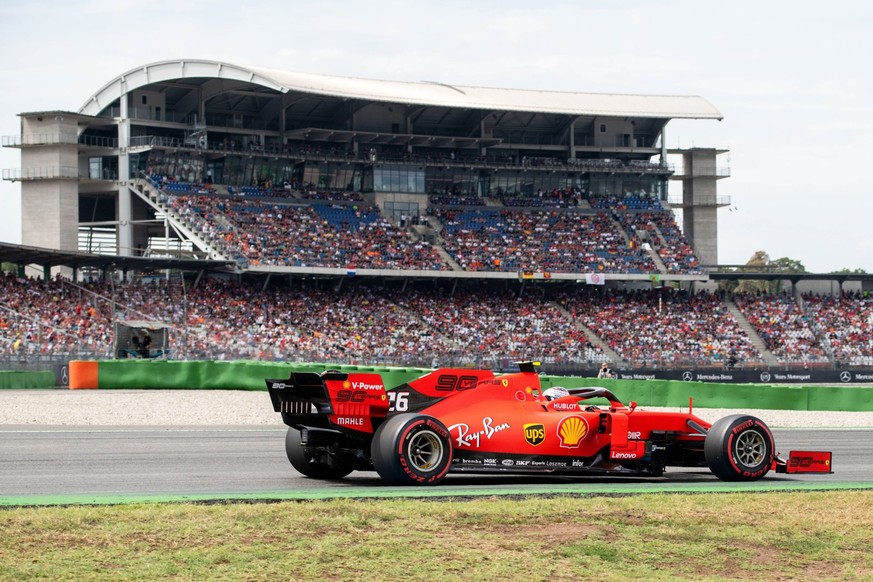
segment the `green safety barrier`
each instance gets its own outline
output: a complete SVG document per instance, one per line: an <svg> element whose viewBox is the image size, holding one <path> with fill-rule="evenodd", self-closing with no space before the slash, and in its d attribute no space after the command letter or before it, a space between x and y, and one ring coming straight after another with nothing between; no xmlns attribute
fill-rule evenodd
<svg viewBox="0 0 873 582"><path fill-rule="evenodd" d="M112 360L98 362L98 389L205 389L266 390L265 378L277 379L286 378L293 372L322 372L329 369L350 373L380 373L386 385L392 388L427 373L426 369L395 368L385 367L380 368L349 365L337 365L310 363L291 364L287 363L243 361L179 361L157 360Z"/></svg>
<svg viewBox="0 0 873 582"><path fill-rule="evenodd" d="M543 389L558 385L569 388L593 386L604 386L611 390L624 402L635 401L642 406L687 407L691 397L696 408L741 408L791 410L854 411L873 411L873 388L849 386L797 386L750 384L729 384L659 380L621 380L541 375ZM317 363L290 363L238 361L115 360L98 362L98 387L102 389L219 389L266 390L265 378L280 379L289 377L291 372L321 372L329 370L351 373L380 373L387 388L391 389L426 374L430 369L321 364ZM55 382L50 372L49 377L49 387Z"/></svg>
<svg viewBox="0 0 873 582"><path fill-rule="evenodd" d="M873 388L850 386L808 386L749 384L730 384L660 380L620 380L589 378L549 376L543 375L540 380L544 388L559 385L567 388L595 386L602 386L608 388L625 403L636 401L640 406L687 407L691 398L695 407L708 408L747 408L781 410L862 411L873 411Z"/></svg>
<svg viewBox="0 0 873 582"><path fill-rule="evenodd" d="M54 388L56 384L55 376L52 371L10 371L0 371L0 389L37 389Z"/></svg>

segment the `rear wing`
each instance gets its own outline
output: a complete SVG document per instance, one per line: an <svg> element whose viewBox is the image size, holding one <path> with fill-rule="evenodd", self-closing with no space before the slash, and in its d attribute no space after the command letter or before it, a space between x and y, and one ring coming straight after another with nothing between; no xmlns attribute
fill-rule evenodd
<svg viewBox="0 0 873 582"><path fill-rule="evenodd" d="M307 372L292 372L287 379L265 379L274 410L281 413L283 422L289 426L343 429L359 433L371 433L374 428L373 419L383 419L387 414L390 403L380 374L352 374L334 371L326 371L321 373Z"/></svg>

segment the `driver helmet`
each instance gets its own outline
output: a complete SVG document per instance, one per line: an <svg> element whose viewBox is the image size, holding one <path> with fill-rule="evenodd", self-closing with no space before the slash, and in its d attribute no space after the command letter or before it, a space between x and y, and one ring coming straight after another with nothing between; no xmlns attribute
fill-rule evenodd
<svg viewBox="0 0 873 582"><path fill-rule="evenodd" d="M554 386L545 390L542 394L548 402L569 395L569 392L566 388L558 386Z"/></svg>

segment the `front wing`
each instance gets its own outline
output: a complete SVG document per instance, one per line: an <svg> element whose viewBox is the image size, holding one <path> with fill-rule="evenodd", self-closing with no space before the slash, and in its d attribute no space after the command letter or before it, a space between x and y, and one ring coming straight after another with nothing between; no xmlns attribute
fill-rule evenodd
<svg viewBox="0 0 873 582"><path fill-rule="evenodd" d="M833 473L832 466L832 453L829 451L790 451L787 459L783 459L777 456L773 463L771 469L778 473L786 473L790 474L799 473L824 473L828 474Z"/></svg>

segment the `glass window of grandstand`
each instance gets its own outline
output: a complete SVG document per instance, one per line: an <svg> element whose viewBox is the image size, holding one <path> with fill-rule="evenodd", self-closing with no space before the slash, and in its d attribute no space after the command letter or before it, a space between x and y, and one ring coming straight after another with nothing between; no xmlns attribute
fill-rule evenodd
<svg viewBox="0 0 873 582"><path fill-rule="evenodd" d="M524 173L499 173L490 179L490 194L499 198L515 198L519 197L532 196L535 192L533 176Z"/></svg>
<svg viewBox="0 0 873 582"><path fill-rule="evenodd" d="M225 156L221 165L217 164L214 170L213 180L220 183L224 183L235 186L243 186L276 187L281 186L286 179L290 181L294 168L286 162L281 160L268 160L234 156Z"/></svg>
<svg viewBox="0 0 873 582"><path fill-rule="evenodd" d="M117 158L109 157L93 157L89 159L89 179L94 180L116 180L118 177L118 163Z"/></svg>
<svg viewBox="0 0 873 582"><path fill-rule="evenodd" d="M642 200L663 200L664 192L664 181L657 177L644 176L640 177L600 175L592 175L590 179L590 198L612 198L619 201L625 198L632 198Z"/></svg>
<svg viewBox="0 0 873 582"><path fill-rule="evenodd" d="M417 221L419 216L419 203L407 202L387 201L387 199L384 204L384 214L394 222L402 227L407 226L410 221Z"/></svg>
<svg viewBox="0 0 873 582"><path fill-rule="evenodd" d="M160 152L154 151L149 154L148 164L149 174L164 176L169 179L181 182L198 183L202 181L204 173L202 157L192 156L186 153L168 153L164 155Z"/></svg>
<svg viewBox="0 0 873 582"><path fill-rule="evenodd" d="M134 153L129 155L129 175L133 178L141 178L146 175L148 168L148 154L138 154Z"/></svg>
<svg viewBox="0 0 873 582"><path fill-rule="evenodd" d="M425 193L425 173L423 168L403 165L381 164L373 167L373 180L374 190L380 192L421 193Z"/></svg>
<svg viewBox="0 0 873 582"><path fill-rule="evenodd" d="M261 188L270 189L276 184L277 178L284 163L277 160L256 160L253 161L253 179L252 183Z"/></svg>
<svg viewBox="0 0 873 582"><path fill-rule="evenodd" d="M429 168L427 172L426 183L427 192L432 195L441 196L448 196L479 197L486 194L488 181L486 176L484 182L486 189L482 190L482 177L476 170L463 170L451 168L446 169L436 168Z"/></svg>
<svg viewBox="0 0 873 582"><path fill-rule="evenodd" d="M580 176L558 172L552 173L509 173L492 177L490 184L490 195L505 199L522 199L526 198L535 199L558 196L563 197L569 191L578 190L582 192L587 191L588 181Z"/></svg>
<svg viewBox="0 0 873 582"><path fill-rule="evenodd" d="M303 171L303 184L308 185L314 185L318 190L343 191L361 191L361 173L353 166L346 164L313 164L307 163Z"/></svg>
<svg viewBox="0 0 873 582"><path fill-rule="evenodd" d="M89 159L89 179L94 180L98 180L102 178L102 158L98 157L93 157Z"/></svg>

